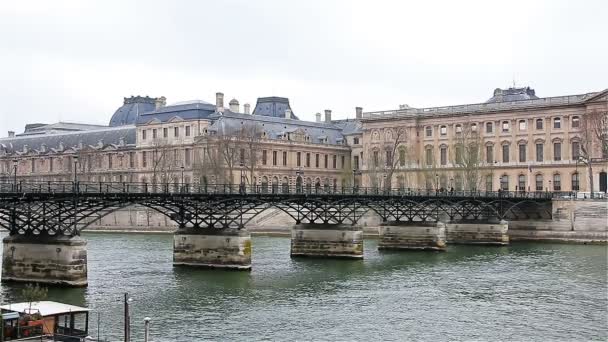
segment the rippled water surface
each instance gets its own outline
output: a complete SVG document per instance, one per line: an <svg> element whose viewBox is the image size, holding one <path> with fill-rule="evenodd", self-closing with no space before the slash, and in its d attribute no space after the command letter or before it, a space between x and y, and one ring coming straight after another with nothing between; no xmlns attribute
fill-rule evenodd
<svg viewBox="0 0 608 342"><path fill-rule="evenodd" d="M244 340L494 340L604 340L608 339L607 246L540 244L514 244L508 247L451 246L447 252L377 252L375 240L365 240L365 259L360 261L307 259L289 259L289 238L253 237L254 255L252 273L172 267L172 235L93 234L84 235L88 239L89 287L81 289L52 288L49 293L50 299L93 308L90 333L97 336L97 312L100 312L100 336L117 341L122 337L122 294L128 291L132 297L133 340L142 340L144 316L152 317L151 334L154 341ZM3 301L17 299L21 285L2 284Z"/></svg>

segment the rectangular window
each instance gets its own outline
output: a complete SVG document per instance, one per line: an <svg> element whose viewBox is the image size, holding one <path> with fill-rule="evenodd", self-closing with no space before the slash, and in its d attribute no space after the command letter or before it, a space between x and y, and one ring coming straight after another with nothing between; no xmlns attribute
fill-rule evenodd
<svg viewBox="0 0 608 342"><path fill-rule="evenodd" d="M425 152L426 153L425 158L426 156L426 164L427 166L431 166L433 164L432 155L432 150L431 148L427 148Z"/></svg>
<svg viewBox="0 0 608 342"><path fill-rule="evenodd" d="M359 156L354 156L353 158L353 162L354 170L359 170Z"/></svg>
<svg viewBox="0 0 608 342"><path fill-rule="evenodd" d="M373 159L374 167L378 167L379 165L379 160L378 151L373 151Z"/></svg>
<svg viewBox="0 0 608 342"><path fill-rule="evenodd" d="M267 163L267 152L268 151L264 150L262 152L262 165L266 165Z"/></svg>
<svg viewBox="0 0 608 342"><path fill-rule="evenodd" d="M493 146L491 145L487 146L486 147L486 162L489 164L493 164L494 160L493 153Z"/></svg>
<svg viewBox="0 0 608 342"><path fill-rule="evenodd" d="M440 161L441 165L447 165L447 148L445 147L441 147L440 152Z"/></svg>
<svg viewBox="0 0 608 342"><path fill-rule="evenodd" d="M185 136L190 136L191 132L191 127L189 126L185 126Z"/></svg>
<svg viewBox="0 0 608 342"><path fill-rule="evenodd" d="M353 139L353 143L354 145L358 145L359 143L359 139L358 137L354 137Z"/></svg>
<svg viewBox="0 0 608 342"><path fill-rule="evenodd" d="M393 160L392 159L392 152L391 150L387 150L385 151L386 157L386 166L391 168Z"/></svg>
<svg viewBox="0 0 608 342"><path fill-rule="evenodd" d="M343 169L346 168L345 161L345 157L343 154L341 157L341 166Z"/></svg>
<svg viewBox="0 0 608 342"><path fill-rule="evenodd" d="M239 152L239 164L244 165L245 163L245 149L241 148Z"/></svg>
<svg viewBox="0 0 608 342"><path fill-rule="evenodd" d="M146 129L142 130L142 140L146 140L146 130L144 130Z"/></svg>
<svg viewBox="0 0 608 342"><path fill-rule="evenodd" d="M554 118L554 126L553 124L554 129L560 129L561 127L561 118Z"/></svg>
<svg viewBox="0 0 608 342"><path fill-rule="evenodd" d="M431 126L427 126L425 129L426 135L426 137L431 137L432 135L432 128Z"/></svg>
<svg viewBox="0 0 608 342"><path fill-rule="evenodd" d="M272 164L273 166L277 166L277 151L272 151Z"/></svg>
<svg viewBox="0 0 608 342"><path fill-rule="evenodd" d="M560 161L561 159L561 143L554 143L554 161Z"/></svg>
<svg viewBox="0 0 608 342"><path fill-rule="evenodd" d="M287 153L288 152L284 151L282 153L283 166L286 166L287 164Z"/></svg>
<svg viewBox="0 0 608 342"><path fill-rule="evenodd" d="M457 145L455 148L455 163L461 165L463 164L463 149L462 145Z"/></svg>
<svg viewBox="0 0 608 342"><path fill-rule="evenodd" d="M190 148L186 148L184 151L184 157L186 167L191 165L191 150Z"/></svg>
<svg viewBox="0 0 608 342"><path fill-rule="evenodd" d="M157 129L152 129L152 138L155 139L157 138Z"/></svg>
<svg viewBox="0 0 608 342"><path fill-rule="evenodd" d="M145 169L147 166L147 155L146 151L142 151L142 165Z"/></svg>
<svg viewBox="0 0 608 342"><path fill-rule="evenodd" d="M35 171L35 159L32 159L31 162L31 172L34 173Z"/></svg>
<svg viewBox="0 0 608 342"><path fill-rule="evenodd" d="M502 159L503 163L508 163L509 161L509 145L503 145L502 148Z"/></svg>
<svg viewBox="0 0 608 342"><path fill-rule="evenodd" d="M296 155L296 166L300 167L301 165L301 152L297 152Z"/></svg>
<svg viewBox="0 0 608 342"><path fill-rule="evenodd" d="M315 167L318 168L319 168L319 163L320 159L319 154L315 154Z"/></svg>
<svg viewBox="0 0 608 342"><path fill-rule="evenodd" d="M129 152L129 166L130 168L134 168L135 166L135 152ZM90 163L89 164L90 166Z"/></svg>
<svg viewBox="0 0 608 342"><path fill-rule="evenodd" d="M447 126L441 126L440 129L440 135L443 136L447 135Z"/></svg>
<svg viewBox="0 0 608 342"><path fill-rule="evenodd" d="M519 120L519 130L522 131L526 131L527 129L527 124L526 120Z"/></svg>
<svg viewBox="0 0 608 342"><path fill-rule="evenodd" d="M509 132L509 122L507 121L503 121L502 124L502 132Z"/></svg>
<svg viewBox="0 0 608 342"><path fill-rule="evenodd" d="M308 167L310 167L311 163L310 165L310 153L306 153L306 162L305 166Z"/></svg>
<svg viewBox="0 0 608 342"><path fill-rule="evenodd" d="M542 143L538 143L537 145L536 143L536 161L538 162L542 162L544 158L544 146Z"/></svg>
<svg viewBox="0 0 608 342"><path fill-rule="evenodd" d="M580 156L580 143L578 142L572 142L572 160L578 160Z"/></svg>
<svg viewBox="0 0 608 342"><path fill-rule="evenodd" d="M491 175L487 175L489 176L486 176L486 191L493 191L493 180Z"/></svg>
<svg viewBox="0 0 608 342"><path fill-rule="evenodd" d="M519 162L522 163L526 162L526 151L527 145L525 144L520 144L519 147Z"/></svg>
<svg viewBox="0 0 608 342"><path fill-rule="evenodd" d="M327 169L329 167L328 162L328 156L326 153L324 156L324 167Z"/></svg>
<svg viewBox="0 0 608 342"><path fill-rule="evenodd" d="M175 138L179 137L179 127L174 127L174 137L177 137Z"/></svg>
<svg viewBox="0 0 608 342"><path fill-rule="evenodd" d="M539 174L538 173L535 177L535 187L536 191L542 191L543 189L543 176Z"/></svg>
<svg viewBox="0 0 608 342"><path fill-rule="evenodd" d="M337 157L338 156L334 155L332 157L332 165L333 169L336 169L337 167Z"/></svg>
<svg viewBox="0 0 608 342"><path fill-rule="evenodd" d="M168 128L164 127L166 128L163 128L163 138L168 138Z"/></svg>
<svg viewBox="0 0 608 342"><path fill-rule="evenodd" d="M486 133L492 133L493 131L493 123L491 122L487 122L486 125Z"/></svg>
<svg viewBox="0 0 608 342"><path fill-rule="evenodd" d="M573 118L572 116L572 122L571 120L572 126L572 128L579 128L580 126L580 118L578 116L574 116Z"/></svg>
<svg viewBox="0 0 608 342"><path fill-rule="evenodd" d="M113 167L113 163L112 154L108 154L108 169L112 169Z"/></svg>
<svg viewBox="0 0 608 342"><path fill-rule="evenodd" d="M543 119L537 119L536 122L536 129L538 130L542 130L543 128Z"/></svg>
<svg viewBox="0 0 608 342"><path fill-rule="evenodd" d="M53 172L54 167L53 163L54 165L54 161L53 157L50 157L49 160L49 171L52 172Z"/></svg>
<svg viewBox="0 0 608 342"><path fill-rule="evenodd" d="M553 190L556 191L561 191L561 175L559 174L555 174L553 177Z"/></svg>

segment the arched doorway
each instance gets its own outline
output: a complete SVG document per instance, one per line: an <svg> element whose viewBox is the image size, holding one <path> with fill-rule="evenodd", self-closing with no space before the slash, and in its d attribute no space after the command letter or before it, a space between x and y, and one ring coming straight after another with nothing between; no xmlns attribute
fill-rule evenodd
<svg viewBox="0 0 608 342"><path fill-rule="evenodd" d="M282 193L289 193L289 181L287 177L283 177L282 186Z"/></svg>
<svg viewBox="0 0 608 342"><path fill-rule="evenodd" d="M299 175L296 179L296 191L297 193L301 193L303 189L302 188L302 179Z"/></svg>
<svg viewBox="0 0 608 342"><path fill-rule="evenodd" d="M262 177L261 188L261 192L264 193L268 193L268 178L265 176Z"/></svg>
<svg viewBox="0 0 608 342"><path fill-rule="evenodd" d="M272 193L278 193L279 188L278 190L279 183L278 179L275 175L272 180Z"/></svg>

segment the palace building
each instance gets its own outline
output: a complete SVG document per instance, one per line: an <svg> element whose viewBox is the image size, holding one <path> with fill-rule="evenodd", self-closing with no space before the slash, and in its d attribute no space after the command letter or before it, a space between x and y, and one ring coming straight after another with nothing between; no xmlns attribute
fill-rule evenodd
<svg viewBox="0 0 608 342"><path fill-rule="evenodd" d="M259 97L254 109L233 99L224 107L224 94L217 92L214 104L199 100L166 104L166 99L137 96L126 98L105 126L59 122L52 124L27 124L23 133L9 132L8 137L0 139L0 182L48 181L113 182L141 182L152 185L170 183L175 190L179 185L244 184L275 191L291 186L329 190L353 186L406 188L532 191L589 191L590 169L595 191L606 192L606 177L608 156L606 127L588 118L605 116L608 109L608 90L584 94L541 98L533 89L527 88L496 89L492 97L483 103L427 108L415 108L404 105L391 111L365 112L357 106L354 120L333 120L331 110L316 114L315 122L299 120L286 97Z"/></svg>

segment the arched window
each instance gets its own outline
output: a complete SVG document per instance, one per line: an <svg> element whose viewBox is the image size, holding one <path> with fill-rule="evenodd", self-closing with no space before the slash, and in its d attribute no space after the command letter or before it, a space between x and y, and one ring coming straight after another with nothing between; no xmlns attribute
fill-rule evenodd
<svg viewBox="0 0 608 342"><path fill-rule="evenodd" d="M279 182L277 177L275 175L272 180L272 193L278 193L279 187Z"/></svg>
<svg viewBox="0 0 608 342"><path fill-rule="evenodd" d="M503 121L502 124L502 132L509 132L509 121Z"/></svg>
<svg viewBox="0 0 608 342"><path fill-rule="evenodd" d="M265 176L262 177L261 188L261 192L264 193L268 193L268 178Z"/></svg>
<svg viewBox="0 0 608 342"><path fill-rule="evenodd" d="M573 116L572 119L572 128L579 128L580 126L580 118L577 116Z"/></svg>
<svg viewBox="0 0 608 342"><path fill-rule="evenodd" d="M518 176L518 190L521 191L525 191L526 189L526 176L522 174Z"/></svg>
<svg viewBox="0 0 608 342"><path fill-rule="evenodd" d="M296 179L296 193L302 193L303 189L303 184L302 177L298 176Z"/></svg>
<svg viewBox="0 0 608 342"><path fill-rule="evenodd" d="M462 133L462 125L460 124L456 124L455 127L455 133L458 134Z"/></svg>
<svg viewBox="0 0 608 342"><path fill-rule="evenodd" d="M535 187L536 191L543 191L544 187L543 180L543 178L542 174L537 174L535 177Z"/></svg>
<svg viewBox="0 0 608 342"><path fill-rule="evenodd" d="M283 177L282 186L282 193L289 193L289 181L287 177Z"/></svg>
<svg viewBox="0 0 608 342"><path fill-rule="evenodd" d="M579 174L580 173L576 172L572 174L571 178L572 190L575 191L579 191L580 184L579 179Z"/></svg>
<svg viewBox="0 0 608 342"><path fill-rule="evenodd" d="M537 119L536 120L536 129L538 130L542 130L543 128L543 119L539 119L541 118Z"/></svg>
<svg viewBox="0 0 608 342"><path fill-rule="evenodd" d="M500 179L500 189L504 191L508 191L509 189L509 179L508 175L502 175Z"/></svg>
<svg viewBox="0 0 608 342"><path fill-rule="evenodd" d="M553 119L553 128L556 129L560 129L561 127L561 118L559 117L557 117Z"/></svg>
<svg viewBox="0 0 608 342"><path fill-rule="evenodd" d="M519 128L519 131L525 131L527 128L527 124L526 120L522 120L524 119L518 121Z"/></svg>
<svg viewBox="0 0 608 342"><path fill-rule="evenodd" d="M443 136L447 135L447 126L443 125L440 128L440 135Z"/></svg>
<svg viewBox="0 0 608 342"><path fill-rule="evenodd" d="M556 191L561 191L561 175L559 174L554 174L553 177L553 190Z"/></svg>

